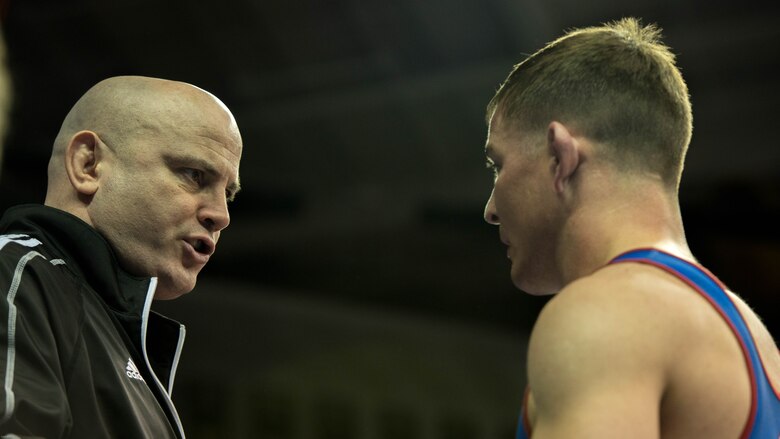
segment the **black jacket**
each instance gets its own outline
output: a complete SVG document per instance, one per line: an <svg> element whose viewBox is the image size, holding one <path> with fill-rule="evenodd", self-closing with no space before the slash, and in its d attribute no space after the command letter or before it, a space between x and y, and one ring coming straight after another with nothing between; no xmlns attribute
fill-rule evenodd
<svg viewBox="0 0 780 439"><path fill-rule="evenodd" d="M92 227L66 212L39 205L27 205L10 208L0 220L0 296L0 345L0 434L53 438L152 438L159 439L184 437L179 419L170 397L174 375L185 333L183 325L149 311L157 283L157 278L136 278L121 270L109 245Z"/></svg>

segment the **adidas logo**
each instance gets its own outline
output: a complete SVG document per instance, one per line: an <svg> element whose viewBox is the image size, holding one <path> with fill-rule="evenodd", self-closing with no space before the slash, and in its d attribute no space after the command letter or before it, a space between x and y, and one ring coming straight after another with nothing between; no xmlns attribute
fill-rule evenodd
<svg viewBox="0 0 780 439"><path fill-rule="evenodd" d="M126 367L126 373L129 378L144 381L144 380L135 364L134 363L131 358L129 358Z"/></svg>

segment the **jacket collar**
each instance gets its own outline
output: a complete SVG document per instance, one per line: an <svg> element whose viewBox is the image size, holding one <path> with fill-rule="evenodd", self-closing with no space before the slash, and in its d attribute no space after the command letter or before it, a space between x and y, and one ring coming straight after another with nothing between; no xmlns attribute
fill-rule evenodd
<svg viewBox="0 0 780 439"><path fill-rule="evenodd" d="M40 205L20 205L7 210L0 221L0 231L10 230L31 235L42 241L45 247L57 253L50 256L63 259L69 269L89 284L113 311L141 318L151 279L132 276L120 268L113 250L105 239L92 227L77 217L62 210Z"/></svg>

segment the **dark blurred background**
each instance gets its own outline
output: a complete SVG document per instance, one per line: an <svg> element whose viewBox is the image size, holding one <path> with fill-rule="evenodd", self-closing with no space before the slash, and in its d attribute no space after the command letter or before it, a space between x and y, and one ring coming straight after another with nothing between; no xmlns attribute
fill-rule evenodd
<svg viewBox="0 0 780 439"><path fill-rule="evenodd" d="M156 304L157 309L188 324L188 338L173 395L190 438L354 439L511 439L525 381L524 362L527 334L545 299L529 297L511 287L504 250L494 229L480 219L492 180L484 165L484 107L512 65L570 27L590 25L632 14L660 25L676 54L692 94L695 130L680 196L691 247L700 260L758 310L775 336L780 334L777 295L780 290L780 237L776 228L780 217L780 150L776 134L780 93L780 7L777 2L676 1L474 0L292 0L199 2L180 0L4 0L0 5L15 95L0 184L0 208L43 200L50 146L68 109L87 88L109 75L138 74L188 81L214 92L235 112L245 143L241 171L243 190L232 208L232 223L194 293L176 301Z"/></svg>

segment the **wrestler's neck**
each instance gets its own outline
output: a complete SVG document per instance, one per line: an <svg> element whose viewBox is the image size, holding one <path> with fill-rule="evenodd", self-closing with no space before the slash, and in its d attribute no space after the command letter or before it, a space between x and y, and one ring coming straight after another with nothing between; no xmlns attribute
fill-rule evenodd
<svg viewBox="0 0 780 439"><path fill-rule="evenodd" d="M629 182L621 181L607 193L602 193L597 189L583 195L582 202L577 204L571 213L564 229L558 253L558 264L564 285L594 272L622 253L636 248L657 248L686 259L694 260L686 240L677 195L666 190L660 182L649 180Z"/></svg>

